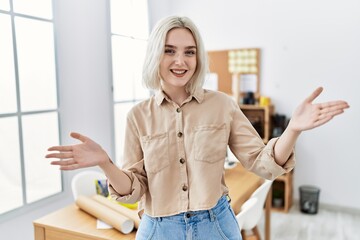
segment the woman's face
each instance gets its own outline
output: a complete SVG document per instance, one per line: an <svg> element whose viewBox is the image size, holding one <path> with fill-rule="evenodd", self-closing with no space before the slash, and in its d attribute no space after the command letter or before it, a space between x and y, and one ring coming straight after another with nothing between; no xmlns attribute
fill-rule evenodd
<svg viewBox="0 0 360 240"><path fill-rule="evenodd" d="M197 64L196 55L196 44L194 38L192 34L188 29L184 28L176 28L169 31L166 38L165 45L165 50L162 59L160 63L160 74L163 80L163 87L165 91L168 88L181 88L185 89L186 84L190 81L196 69Z"/></svg>

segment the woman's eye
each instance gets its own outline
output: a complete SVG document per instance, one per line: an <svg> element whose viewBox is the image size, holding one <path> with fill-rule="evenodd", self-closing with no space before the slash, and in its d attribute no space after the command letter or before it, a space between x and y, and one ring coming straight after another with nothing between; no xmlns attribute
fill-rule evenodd
<svg viewBox="0 0 360 240"><path fill-rule="evenodd" d="M165 53L168 54L173 54L176 52L172 49L165 49Z"/></svg>
<svg viewBox="0 0 360 240"><path fill-rule="evenodd" d="M185 54L189 56L193 56L196 55L196 52L192 50L188 51L187 50Z"/></svg>

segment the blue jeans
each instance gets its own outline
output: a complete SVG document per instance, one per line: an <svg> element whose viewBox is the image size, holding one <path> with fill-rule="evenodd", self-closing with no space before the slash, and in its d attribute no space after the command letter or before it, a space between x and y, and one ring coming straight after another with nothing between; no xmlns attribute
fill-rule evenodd
<svg viewBox="0 0 360 240"><path fill-rule="evenodd" d="M242 240L241 234L233 211L229 204L226 196L221 197L216 206L209 210L205 210L181 213L176 215L165 217L151 217L145 214L144 213L136 236L136 240L217 240Z"/></svg>

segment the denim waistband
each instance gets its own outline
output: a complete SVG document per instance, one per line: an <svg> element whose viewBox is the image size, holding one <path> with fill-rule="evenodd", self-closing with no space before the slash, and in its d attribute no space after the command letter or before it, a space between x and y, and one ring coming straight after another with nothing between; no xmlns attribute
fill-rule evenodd
<svg viewBox="0 0 360 240"><path fill-rule="evenodd" d="M200 221L205 219L209 219L212 221L214 221L216 215L220 214L220 213L229 208L229 198L226 194L220 198L215 207L212 208L208 210L190 211L170 216L164 217L149 217L152 219L156 221L166 221L181 222L186 223L191 222L195 222Z"/></svg>

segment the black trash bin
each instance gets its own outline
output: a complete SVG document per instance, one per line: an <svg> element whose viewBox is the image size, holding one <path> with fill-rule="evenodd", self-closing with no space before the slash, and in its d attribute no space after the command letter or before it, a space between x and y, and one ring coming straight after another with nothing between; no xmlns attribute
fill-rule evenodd
<svg viewBox="0 0 360 240"><path fill-rule="evenodd" d="M301 212L309 214L316 214L318 211L318 205L319 199L320 189L314 186L304 185L306 186L301 186L299 187L300 195L300 208Z"/></svg>

